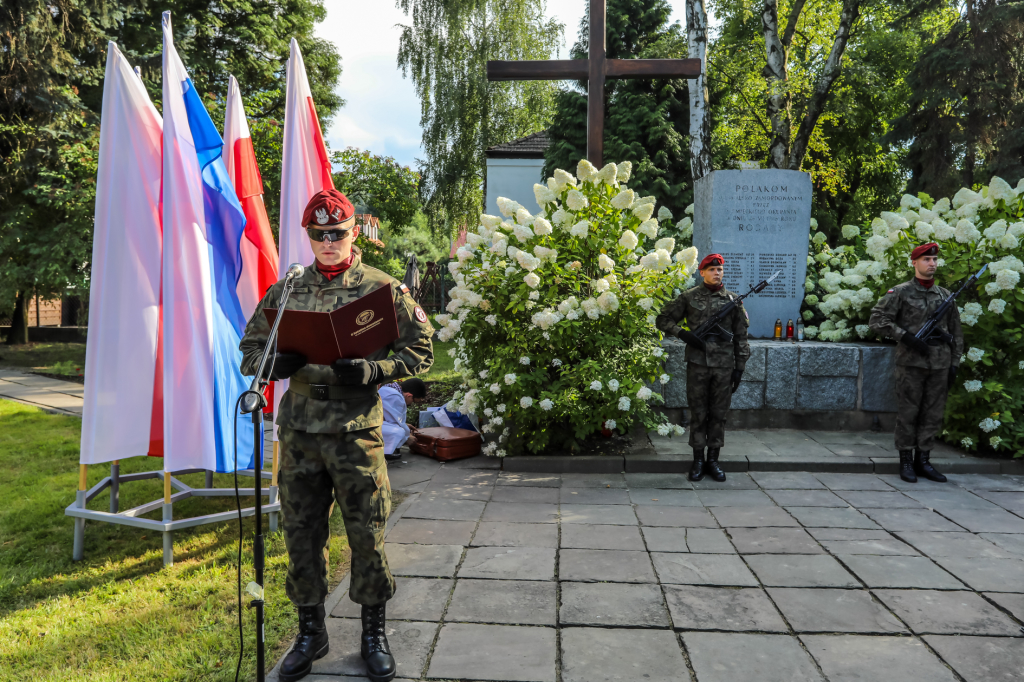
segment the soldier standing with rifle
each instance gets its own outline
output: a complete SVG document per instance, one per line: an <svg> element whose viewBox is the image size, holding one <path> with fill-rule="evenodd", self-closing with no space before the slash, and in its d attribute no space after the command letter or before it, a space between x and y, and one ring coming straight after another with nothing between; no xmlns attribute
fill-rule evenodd
<svg viewBox="0 0 1024 682"><path fill-rule="evenodd" d="M687 377L687 396L690 413L690 430L689 443L693 449L693 463L689 476L692 481L702 481L706 471L715 481L722 482L727 479L718 462L720 449L724 444L725 421L733 394L739 386L750 351L747 338L748 320L740 298L724 288L722 282L724 271L724 258L718 254L711 254L700 261L699 270L704 282L684 292L674 301L666 305L656 320L656 327L668 335L678 337L686 343ZM678 323L685 319L690 328L700 333L681 328ZM716 315L725 308L730 308L724 316ZM707 447L707 461L703 454Z"/></svg>
<svg viewBox="0 0 1024 682"><path fill-rule="evenodd" d="M895 377L898 409L895 431L895 444L900 456L900 477L907 482L916 482L918 474L936 482L945 482L947 478L930 465L930 453L941 425L948 391L954 383L963 349L963 337L959 313L955 303L955 297L982 273L975 274L955 295L937 285L934 279L939 259L939 249L937 243L927 243L914 249L910 256L916 275L910 280L889 289L872 310L868 326L878 334L897 340Z"/></svg>
<svg viewBox="0 0 1024 682"><path fill-rule="evenodd" d="M395 582L389 570L384 549L384 531L392 500L382 437L383 410L377 385L428 371L433 359L430 323L405 286L383 272L362 264L360 250L352 245L358 233L352 205L343 193L330 188L311 197L302 219L316 260L297 280L287 309L328 312L383 287L390 287L398 323L399 339L363 359L338 359L331 365L308 364L304 355L277 353L268 369L270 380L291 379L275 417L281 445L280 485L285 540L289 557L286 591L299 613L299 634L280 668L280 680L292 682L309 674L313 661L329 653L324 602L328 592L329 521L335 502L340 506L352 555L350 598L362 606L361 652L371 682L388 682L397 672L385 633L385 603L395 594ZM285 280L272 286L250 319L241 342L243 374L254 374L270 333L263 309L277 307Z"/></svg>

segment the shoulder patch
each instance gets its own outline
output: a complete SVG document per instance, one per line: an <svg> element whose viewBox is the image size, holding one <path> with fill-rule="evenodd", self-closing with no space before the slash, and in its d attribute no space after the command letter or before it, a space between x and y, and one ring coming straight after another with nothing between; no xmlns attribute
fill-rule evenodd
<svg viewBox="0 0 1024 682"><path fill-rule="evenodd" d="M886 292L889 293L894 293L895 290L894 289L890 289Z"/></svg>
<svg viewBox="0 0 1024 682"><path fill-rule="evenodd" d="M414 308L414 313L417 320L422 323L428 323L428 318L424 310L418 305Z"/></svg>
<svg viewBox="0 0 1024 682"><path fill-rule="evenodd" d="M411 294L410 290L404 283L400 283L400 287L399 287L402 292L406 294Z"/></svg>

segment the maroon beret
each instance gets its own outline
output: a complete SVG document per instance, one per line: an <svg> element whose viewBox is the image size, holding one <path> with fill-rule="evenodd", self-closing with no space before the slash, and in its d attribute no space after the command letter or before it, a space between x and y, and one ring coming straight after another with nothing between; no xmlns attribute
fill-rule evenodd
<svg viewBox="0 0 1024 682"><path fill-rule="evenodd" d="M716 253L717 254L711 254L705 257L700 263L698 269L701 270L713 265L720 265L724 266L724 259L721 255Z"/></svg>
<svg viewBox="0 0 1024 682"><path fill-rule="evenodd" d="M342 223L350 219L354 214L354 207L345 195L336 189L330 188L317 193L308 202L302 217L302 226L328 227Z"/></svg>
<svg viewBox="0 0 1024 682"><path fill-rule="evenodd" d="M938 244L933 242L921 245L914 249L911 254L911 260L916 260L921 257L927 255L933 255L937 256L939 252Z"/></svg>

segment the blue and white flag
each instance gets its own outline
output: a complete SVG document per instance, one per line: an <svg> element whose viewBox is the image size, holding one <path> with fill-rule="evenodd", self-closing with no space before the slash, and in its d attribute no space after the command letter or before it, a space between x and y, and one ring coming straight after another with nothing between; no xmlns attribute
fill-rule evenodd
<svg viewBox="0 0 1024 682"><path fill-rule="evenodd" d="M237 419L239 469L253 468L251 422L248 416L236 416L235 403L249 383L239 372L241 354L238 347L245 323L236 289L242 268L240 245L246 220L222 160L223 143L173 45L170 12L163 12L163 36L163 332L164 468L168 471L197 468L226 472L233 470L233 429Z"/></svg>

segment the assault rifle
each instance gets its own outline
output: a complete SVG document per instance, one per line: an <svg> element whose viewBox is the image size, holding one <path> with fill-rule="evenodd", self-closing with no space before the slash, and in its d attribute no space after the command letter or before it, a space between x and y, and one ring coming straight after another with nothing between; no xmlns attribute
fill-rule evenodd
<svg viewBox="0 0 1024 682"><path fill-rule="evenodd" d="M784 271L780 269L765 280L756 285L752 285L750 291L743 295L733 299L719 310L715 314L691 332L703 342L707 336L717 336L725 342L731 342L734 335L719 324L746 298L752 294L759 293L764 289Z"/></svg>
<svg viewBox="0 0 1024 682"><path fill-rule="evenodd" d="M918 339L932 346L937 346L940 342L950 344L954 341L952 335L943 331L938 327L939 323L954 305L957 297L967 288L975 284L986 270L989 264L985 264L979 271L967 279L959 289L948 296L939 306L914 336Z"/></svg>

